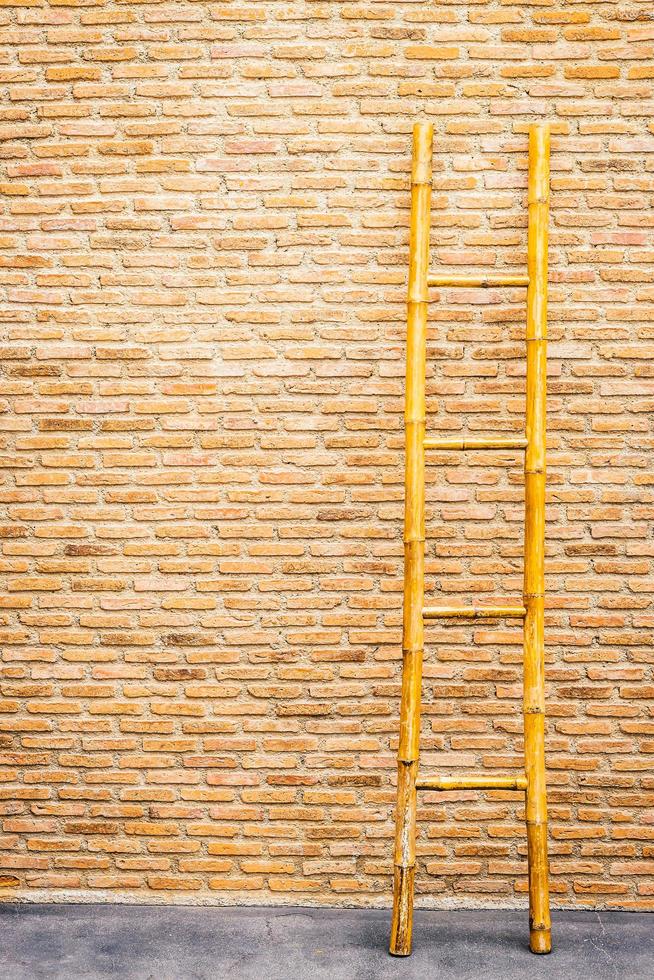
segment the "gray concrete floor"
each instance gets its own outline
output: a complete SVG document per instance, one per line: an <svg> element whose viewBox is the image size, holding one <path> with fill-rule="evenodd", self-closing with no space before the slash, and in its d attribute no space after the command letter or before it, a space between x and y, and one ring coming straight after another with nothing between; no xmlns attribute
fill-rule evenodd
<svg viewBox="0 0 654 980"><path fill-rule="evenodd" d="M526 913L499 911L416 912L413 955L406 959L391 958L386 952L390 917L387 911L284 908L213 908L168 906L0 904L0 977L4 980L106 980L309 980L435 980L440 977L449 980L541 980L652 980L654 976L654 915L643 913L597 912L560 912L553 915L554 952L550 956L536 957L528 953Z"/></svg>

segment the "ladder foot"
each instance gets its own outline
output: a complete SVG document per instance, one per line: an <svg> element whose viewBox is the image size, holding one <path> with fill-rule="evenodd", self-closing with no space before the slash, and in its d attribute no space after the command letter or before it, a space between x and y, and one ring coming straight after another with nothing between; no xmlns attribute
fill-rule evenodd
<svg viewBox="0 0 654 980"><path fill-rule="evenodd" d="M389 951L392 956L405 957L411 955L414 885L415 867L400 867L396 866L394 880L394 902Z"/></svg>
<svg viewBox="0 0 654 980"><path fill-rule="evenodd" d="M530 949L533 954L549 954L551 951L551 928L544 929L532 930L530 933Z"/></svg>

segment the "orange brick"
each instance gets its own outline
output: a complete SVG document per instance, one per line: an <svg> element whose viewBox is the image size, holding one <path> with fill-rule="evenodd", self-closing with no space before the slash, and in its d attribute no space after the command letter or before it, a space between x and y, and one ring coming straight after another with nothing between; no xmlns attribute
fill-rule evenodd
<svg viewBox="0 0 654 980"><path fill-rule="evenodd" d="M546 665L553 902L569 905L654 909L651 757L654 747L652 476L654 252L651 246L654 132L651 120L654 39L637 6L479 3L444 5L433 24L421 3L316 5L315 17L291 17L271 0L168 8L163 19L146 5L69 3L56 17L31 0L4 5L5 86L0 266L4 274L0 471L0 698L2 878L24 893L89 898L99 888L157 901L178 890L183 900L385 904L390 898L401 651L404 358L411 124L418 117L436 120L431 264L443 270L523 271L526 248L526 129L536 119L553 123L550 248ZM458 624L429 626L423 688L422 765L428 770L516 772L522 763L520 628ZM427 401L429 431L445 436L521 432L524 408L524 296L513 290L434 290L429 309ZM518 458L448 455L427 468L427 594L521 596L523 479ZM526 902L524 812L516 793L421 796L417 843L419 892L454 904Z"/></svg>

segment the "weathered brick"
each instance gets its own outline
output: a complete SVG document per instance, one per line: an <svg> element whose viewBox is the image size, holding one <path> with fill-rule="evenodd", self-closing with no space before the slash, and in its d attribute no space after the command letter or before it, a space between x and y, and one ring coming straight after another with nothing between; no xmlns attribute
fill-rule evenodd
<svg viewBox="0 0 654 980"><path fill-rule="evenodd" d="M0 682L4 871L14 893L113 889L158 900L179 889L187 902L207 898L387 904L391 893L393 813L401 653L404 345L411 125L422 116L435 120L432 265L448 270L521 271L526 249L526 128L534 119L552 120L546 662L553 900L566 904L654 908L652 830L641 817L652 807L654 569L652 452L654 255L651 245L653 37L637 5L581 4L449 3L434 13L410 0L387 4L193 4L193 9L71 2L58 16L30 0L3 5L6 100L0 250L5 292L2 367ZM522 757L520 629L430 624L424 670L423 767L429 771L518 771ZM520 291L437 290L429 309L427 407L433 433L520 433L524 408L524 309ZM518 457L448 455L427 470L427 592L487 598L521 594L523 481ZM516 793L422 797L418 838L418 896L446 903L526 901L524 812Z"/></svg>

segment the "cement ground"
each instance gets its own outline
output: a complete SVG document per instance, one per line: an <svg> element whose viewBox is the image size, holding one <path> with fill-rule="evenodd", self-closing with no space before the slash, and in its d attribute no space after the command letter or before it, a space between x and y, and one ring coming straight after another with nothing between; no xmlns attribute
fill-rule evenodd
<svg viewBox="0 0 654 980"><path fill-rule="evenodd" d="M387 911L290 908L237 908L161 906L0 904L0 976L5 980L105 980L324 980L498 980L647 980L654 978L654 915L645 913L601 912L555 912L552 930L556 949L550 956L536 957L528 952L526 913L506 911L416 912L413 955L406 959L391 958L386 951L390 917Z"/></svg>

